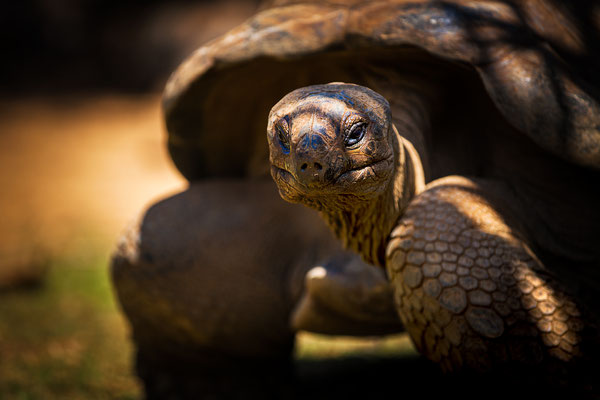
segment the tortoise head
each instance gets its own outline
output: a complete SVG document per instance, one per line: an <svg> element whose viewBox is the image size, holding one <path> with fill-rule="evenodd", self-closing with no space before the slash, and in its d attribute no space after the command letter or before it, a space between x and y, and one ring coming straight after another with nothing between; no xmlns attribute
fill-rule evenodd
<svg viewBox="0 0 600 400"><path fill-rule="evenodd" d="M394 172L394 150L391 132L392 127L389 103L380 95L365 87L351 84L332 83L325 85L315 85L298 89L288 94L272 108L268 122L268 140L270 152L271 173L284 199L291 202L299 202L320 209L322 204L333 198L351 201L368 200L377 196L386 188Z"/></svg>

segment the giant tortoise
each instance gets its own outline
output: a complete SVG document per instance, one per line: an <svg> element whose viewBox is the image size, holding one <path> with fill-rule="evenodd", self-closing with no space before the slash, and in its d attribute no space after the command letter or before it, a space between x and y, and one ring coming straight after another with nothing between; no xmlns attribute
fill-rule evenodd
<svg viewBox="0 0 600 400"><path fill-rule="evenodd" d="M240 357L251 362L287 358L295 328L334 333L381 333L402 329L390 314L392 300L381 270L361 262L337 248L310 211L276 202L276 191L264 181L270 175L269 146L279 189L285 199L316 207L346 246L360 253L368 263L388 267L397 309L419 351L449 370L485 371L509 359L524 365L544 363L561 370L583 352L585 327L593 325L587 313L598 301L598 196L592 189L599 176L597 31L593 3L570 5L547 0L511 1L344 1L274 0L245 23L197 50L171 76L163 98L169 151L178 169L192 182L189 190L150 208L139 225L128 232L113 261L114 279L121 303L131 321L140 354L139 369L144 372L163 362L174 347L194 362L206 358L208 365L240 365ZM351 134L340 128L337 111L356 115ZM272 106L293 89L341 81L368 87L379 93L354 85L313 86L290 94L269 113ZM385 156L378 168L361 168ZM145 382L159 382L155 372ZM376 130L380 141L370 139Z"/></svg>
<svg viewBox="0 0 600 400"><path fill-rule="evenodd" d="M348 8L306 8L306 20L298 8L287 18L278 10L280 33L270 25L269 36L306 44L306 30L317 31L309 53L338 54L327 60L329 68L343 71L328 84L314 84L294 90L274 105L267 120L272 175L284 199L316 209L345 246L360 254L366 262L384 267L392 284L397 312L419 351L447 371L476 373L524 370L586 390L597 391L599 336L600 234L600 111L598 78L590 71L599 67L600 56L585 45L599 33L598 14L576 19L582 3L572 8L549 1L429 2L404 1L357 4ZM292 28L292 21L303 21L301 34Z"/></svg>

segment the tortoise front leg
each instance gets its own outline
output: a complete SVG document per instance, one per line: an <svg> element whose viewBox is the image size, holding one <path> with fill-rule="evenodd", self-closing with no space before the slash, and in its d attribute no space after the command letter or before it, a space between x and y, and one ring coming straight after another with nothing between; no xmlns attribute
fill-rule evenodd
<svg viewBox="0 0 600 400"><path fill-rule="evenodd" d="M400 332L404 330L396 312L393 302L392 289L383 270L365 263L359 256L348 251L344 251L336 254L326 261L312 268L306 273L303 292L291 316L292 331L304 330L318 333L338 335L380 335Z"/></svg>
<svg viewBox="0 0 600 400"><path fill-rule="evenodd" d="M557 281L507 223L501 213L487 199L483 187L466 178L450 177L436 181L414 200L393 232L387 249L386 266L395 291L395 300L400 317L418 349L428 358L437 362L447 371L482 371L510 366L536 366L535 370L553 371L552 376L565 376L564 372L573 372L587 353L587 328L596 333L587 323L580 305Z"/></svg>

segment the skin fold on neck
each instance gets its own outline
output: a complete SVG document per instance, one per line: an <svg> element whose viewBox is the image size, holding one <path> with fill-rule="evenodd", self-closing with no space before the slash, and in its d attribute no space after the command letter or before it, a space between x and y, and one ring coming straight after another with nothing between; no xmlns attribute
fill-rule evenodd
<svg viewBox="0 0 600 400"><path fill-rule="evenodd" d="M394 172L390 179L386 188L378 198L354 202L352 209L346 210L335 210L327 209L321 210L322 216L335 233L343 242L345 246L359 253L366 262L376 265L383 266L385 261L385 247L389 235L411 200L424 189L425 183L423 167L418 153L412 143L400 135L392 124L391 140L394 147Z"/></svg>

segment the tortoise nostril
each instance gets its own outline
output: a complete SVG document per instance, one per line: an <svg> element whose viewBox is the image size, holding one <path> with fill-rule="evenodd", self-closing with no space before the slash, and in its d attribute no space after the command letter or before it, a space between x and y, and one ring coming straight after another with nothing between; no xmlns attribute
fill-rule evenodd
<svg viewBox="0 0 600 400"><path fill-rule="evenodd" d="M307 165L305 162L303 165L302 163L301 170L301 171L305 171L307 167Z"/></svg>
<svg viewBox="0 0 600 400"><path fill-rule="evenodd" d="M314 163L314 165L315 169L320 171L321 169L322 171L322 165L318 163Z"/></svg>

